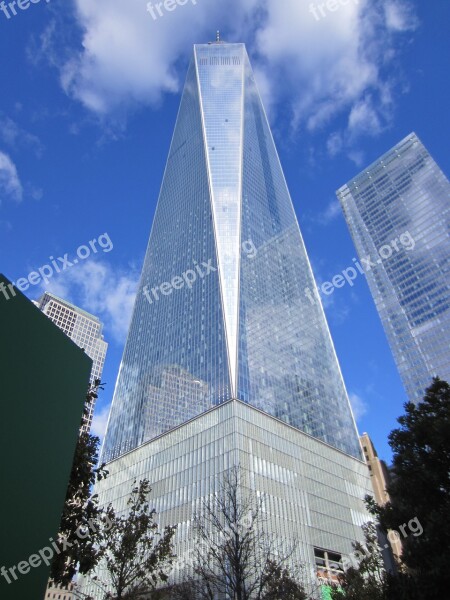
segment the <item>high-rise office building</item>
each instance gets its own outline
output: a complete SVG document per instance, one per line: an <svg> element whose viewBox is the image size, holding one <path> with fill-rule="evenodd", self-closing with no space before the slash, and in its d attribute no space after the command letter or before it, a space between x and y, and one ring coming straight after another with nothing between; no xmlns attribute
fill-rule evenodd
<svg viewBox="0 0 450 600"><path fill-rule="evenodd" d="M434 376L450 381L450 183L416 135L412 133L336 192L360 258L370 258L371 263L366 271L367 280L409 399L412 403L420 401Z"/></svg>
<svg viewBox="0 0 450 600"><path fill-rule="evenodd" d="M321 304L308 301L304 288L313 288L315 284L284 176L243 44L196 45L195 58L190 65L174 133L117 384L104 445L104 458L111 459L231 398L237 398L352 455L361 456L352 415Z"/></svg>
<svg viewBox="0 0 450 600"><path fill-rule="evenodd" d="M102 334L103 326L98 318L49 292L45 292L36 304L44 314L48 317L78 346L84 349L87 355L92 359L93 363L90 380L91 385L97 379L101 379L105 359L108 345L104 340ZM86 405L87 413L83 422L82 431L90 432L95 405L95 400Z"/></svg>
<svg viewBox="0 0 450 600"><path fill-rule="evenodd" d="M370 487L349 402L321 304L310 302L304 291L316 287L283 173L244 44L215 43L195 45L185 84L108 423L101 457L108 462L109 476L95 488L102 503L111 502L122 511L133 479L148 477L152 486L152 499L161 524L177 524L176 554L181 557L193 549L192 519L203 499L216 490L222 472L239 463L254 490L267 495L268 531L299 542L296 559L309 567L308 576L314 580L335 557L351 552L351 541L362 536L359 527L367 518L361 499Z"/></svg>

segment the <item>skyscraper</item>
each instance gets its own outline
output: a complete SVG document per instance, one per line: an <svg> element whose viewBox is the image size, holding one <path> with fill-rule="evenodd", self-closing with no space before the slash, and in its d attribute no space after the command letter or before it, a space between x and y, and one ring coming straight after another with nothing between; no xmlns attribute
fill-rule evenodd
<svg viewBox="0 0 450 600"><path fill-rule="evenodd" d="M184 88L110 414L102 453L110 475L96 487L101 503L113 502L121 510L133 478L147 477L152 483L152 499L162 524L177 524L177 556L192 550L191 520L203 499L216 489L219 474L239 463L254 489L271 496L269 530L300 541L297 558L315 572L327 557L351 552L351 541L360 537L359 525L366 519L362 499L370 488L352 413L321 304L308 301L304 290L316 287L271 133L244 45L217 43L195 45Z"/></svg>
<svg viewBox="0 0 450 600"><path fill-rule="evenodd" d="M366 271L367 280L383 325L401 377L410 401L419 402L434 375L450 381L450 183L416 135L412 133L337 191L351 235L360 257L372 257L373 266Z"/></svg>
<svg viewBox="0 0 450 600"><path fill-rule="evenodd" d="M97 379L101 378L108 345L103 338L102 332L103 326L98 318L49 292L45 292L41 298L36 303L40 310L45 314L78 346L84 349L87 355L92 359L93 363L90 379L91 384ZM82 430L88 432L90 431L96 401L92 401L87 407L87 411Z"/></svg>
<svg viewBox="0 0 450 600"><path fill-rule="evenodd" d="M104 447L104 458L113 458L225 401L237 398L356 457L361 455L350 407L321 305L309 302L304 288L313 288L315 283L279 160L243 43L197 45L185 85L112 406Z"/></svg>

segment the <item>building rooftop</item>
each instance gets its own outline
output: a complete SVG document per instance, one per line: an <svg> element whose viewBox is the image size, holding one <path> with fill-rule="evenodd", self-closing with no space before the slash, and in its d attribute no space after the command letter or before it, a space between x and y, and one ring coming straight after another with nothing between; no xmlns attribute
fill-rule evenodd
<svg viewBox="0 0 450 600"><path fill-rule="evenodd" d="M39 300L40 303L42 299L46 295L50 297L76 312L80 313L90 319L95 321L100 324L102 323L99 318L69 302L66 300L61 298L50 292L45 291L43 295Z"/></svg>

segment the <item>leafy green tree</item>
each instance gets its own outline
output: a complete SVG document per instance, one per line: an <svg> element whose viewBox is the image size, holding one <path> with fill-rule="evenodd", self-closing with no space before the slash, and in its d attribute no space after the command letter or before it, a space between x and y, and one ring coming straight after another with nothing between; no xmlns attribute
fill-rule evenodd
<svg viewBox="0 0 450 600"><path fill-rule="evenodd" d="M164 587L159 589L152 593L150 600L198 600L198 596L196 590L196 586L194 586L190 580L188 580L181 583Z"/></svg>
<svg viewBox="0 0 450 600"><path fill-rule="evenodd" d="M382 556L382 551L379 545L376 527L373 523L366 523L362 528L364 533L365 543L354 542L352 556L354 564L347 569L344 574L339 576L339 584L332 589L331 594L332 600L377 600L387 600L388 577L384 569L384 564Z"/></svg>
<svg viewBox="0 0 450 600"><path fill-rule="evenodd" d="M411 403L405 403L405 414L398 419L399 427L390 433L389 442L393 452L392 482L387 486L391 501L384 506L377 506L374 501L368 498L369 508L378 517L383 530L398 530L402 535L403 550L401 559L409 574L413 578L419 598L430 600L447 597L450 586L450 572L446 550L450 539L450 426L450 385L436 377L427 390L423 401L415 405Z"/></svg>
<svg viewBox="0 0 450 600"><path fill-rule="evenodd" d="M379 544L376 526L372 523L367 523L362 527L365 540L363 544L355 542L353 545L354 551L351 556L344 559L345 573L339 576L339 584L332 586L331 595L331 600L423 600L417 594L417 590L414 582L410 575L399 565L398 572L392 573L385 571L382 554L383 550Z"/></svg>
<svg viewBox="0 0 450 600"><path fill-rule="evenodd" d="M291 577L287 568L273 560L269 560L266 566L264 577L266 581L265 588L261 596L261 600L307 600L307 596L302 585Z"/></svg>
<svg viewBox="0 0 450 600"><path fill-rule="evenodd" d="M148 496L151 490L148 480L143 480L133 489L127 504L128 508L123 515L117 515L111 505L109 511L110 526L103 529L98 551L102 558L95 575L90 578L100 589L104 599L125 600L139 600L162 597L157 588L166 582L174 558L172 542L176 527L166 527L161 533L155 519L155 510L149 507Z"/></svg>
<svg viewBox="0 0 450 600"><path fill-rule="evenodd" d="M108 522L108 513L99 508L97 496L92 494L92 485L108 475L103 465L98 466L98 450L100 442L99 438L85 432L80 432L76 447L58 535L58 545L60 552L55 554L51 567L51 578L57 583L65 585L70 582L77 571L85 573L94 568L100 558L98 547L102 530ZM88 391L81 425L83 425L89 405L98 397L98 390L103 388L100 380L96 380Z"/></svg>

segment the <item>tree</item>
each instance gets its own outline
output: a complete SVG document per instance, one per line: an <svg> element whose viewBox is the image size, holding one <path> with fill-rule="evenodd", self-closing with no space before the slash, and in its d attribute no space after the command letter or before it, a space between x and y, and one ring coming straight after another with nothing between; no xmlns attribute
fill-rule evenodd
<svg viewBox="0 0 450 600"><path fill-rule="evenodd" d="M55 554L51 567L50 577L57 583L68 585L77 571L83 574L94 568L100 557L97 548L101 534L101 530L108 521L108 513L99 508L97 496L91 494L93 484L107 476L107 472L103 465L98 466L98 450L100 442L99 438L85 432L80 432L76 447L58 535L58 545L60 552ZM89 405L98 397L98 390L103 388L100 380L96 380L90 387L86 396L82 425Z"/></svg>
<svg viewBox="0 0 450 600"><path fill-rule="evenodd" d="M117 515L111 505L109 506L110 526L103 529L98 550L102 560L98 568L98 573L90 579L102 590L104 600L110 599L119 600L132 600L156 598L160 595L156 588L167 581L169 568L175 557L173 553L172 540L176 527L166 527L161 534L155 519L155 509L150 509L147 497L151 491L148 480L142 480L132 491L127 504L128 508L125 515Z"/></svg>
<svg viewBox="0 0 450 600"><path fill-rule="evenodd" d="M387 600L388 576L385 571L382 556L382 551L379 545L376 527L373 523L367 523L361 527L364 533L365 543L355 542L353 544L354 551L352 555L354 561L354 565L349 567L344 573L339 576L339 584L333 587L331 594L332 600L377 600ZM347 558L347 565L351 563Z"/></svg>
<svg viewBox="0 0 450 600"><path fill-rule="evenodd" d="M164 587L157 590L151 595L151 600L197 600L198 597L196 589L190 580L188 580L183 582Z"/></svg>
<svg viewBox="0 0 450 600"><path fill-rule="evenodd" d="M343 560L346 571L339 576L339 583L333 586L331 592L331 600L422 600L417 595L416 587L410 575L399 565L398 571L394 573L385 571L382 553L386 548L382 549L378 541L377 526L373 523L367 523L362 526L365 540L363 544L357 542L353 543L354 550L351 557Z"/></svg>
<svg viewBox="0 0 450 600"><path fill-rule="evenodd" d="M450 537L450 523L448 518L450 507L450 387L446 382L434 377L433 383L427 390L423 401L416 405L405 403L405 414L398 419L399 427L390 433L389 442L393 452L392 482L387 486L391 501L384 506L379 506L371 499L367 499L372 513L378 516L381 525L384 530L400 530L404 537L403 544L402 561L413 579L420 598L430 600L447 597L450 583L450 572L445 551Z"/></svg>
<svg viewBox="0 0 450 600"><path fill-rule="evenodd" d="M194 574L190 582L194 595L191 597L210 600L226 594L234 600L261 600L275 598L275 589L289 589L292 595L286 597L303 599L301 586L289 576L286 566L286 562L292 554L293 550L285 551L280 543L270 537L263 527L265 519L263 509L264 497L258 497L244 486L239 467L232 469L226 473L220 489L204 502L200 513L193 519L197 542L194 553L193 570Z"/></svg>
<svg viewBox="0 0 450 600"><path fill-rule="evenodd" d="M262 600L307 600L307 596L303 587L295 580L291 577L287 568L272 560L269 560L265 573L267 581L262 597L261 595Z"/></svg>

